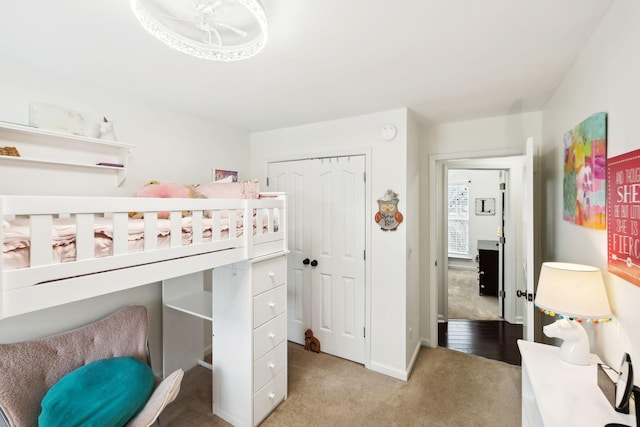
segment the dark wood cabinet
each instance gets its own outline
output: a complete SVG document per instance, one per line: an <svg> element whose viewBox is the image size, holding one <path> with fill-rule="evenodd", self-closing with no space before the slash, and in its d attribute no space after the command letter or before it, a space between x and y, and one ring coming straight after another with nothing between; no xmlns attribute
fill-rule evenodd
<svg viewBox="0 0 640 427"><path fill-rule="evenodd" d="M498 241L484 240L478 240L478 275L479 295L498 295L499 271L499 254Z"/></svg>

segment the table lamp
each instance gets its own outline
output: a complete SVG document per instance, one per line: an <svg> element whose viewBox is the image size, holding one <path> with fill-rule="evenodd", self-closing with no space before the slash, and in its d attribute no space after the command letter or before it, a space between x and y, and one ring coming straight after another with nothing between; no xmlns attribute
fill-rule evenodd
<svg viewBox="0 0 640 427"><path fill-rule="evenodd" d="M542 312L552 317L558 317L557 321L543 328L545 335L562 339L563 343L560 348L560 358L571 363L581 365L589 365L590 350L588 336L582 324L587 323L597 324L601 322L609 322L611 318L611 312L601 272L598 268L577 264L553 262L544 262L541 268L535 300L536 307Z"/></svg>

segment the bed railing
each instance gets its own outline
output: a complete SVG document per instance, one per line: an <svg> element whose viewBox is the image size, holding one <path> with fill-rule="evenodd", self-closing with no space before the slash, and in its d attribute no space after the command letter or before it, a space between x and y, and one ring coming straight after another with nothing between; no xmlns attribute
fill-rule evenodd
<svg viewBox="0 0 640 427"><path fill-rule="evenodd" d="M270 194L268 198L258 199L160 199L148 198L0 196L0 215L5 221L28 217L29 229L29 268L7 269L3 258L0 262L0 318L55 305L112 292L272 253L286 250L286 198L281 194ZM54 260L52 227L61 218L75 227L75 259L66 263ZM95 254L96 223L101 231L108 230L110 248L107 254ZM129 212L137 212L136 228L144 245L132 251L130 238L132 222ZM0 241L4 241L5 226L0 232ZM66 289L59 287L64 282Z"/></svg>

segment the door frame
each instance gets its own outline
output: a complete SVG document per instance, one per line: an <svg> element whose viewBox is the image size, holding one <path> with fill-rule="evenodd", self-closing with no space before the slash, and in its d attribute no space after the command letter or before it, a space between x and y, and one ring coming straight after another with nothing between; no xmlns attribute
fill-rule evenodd
<svg viewBox="0 0 640 427"><path fill-rule="evenodd" d="M438 347L438 312L439 288L438 284L443 282L448 263L445 244L444 232L444 214L446 203L444 203L444 184L446 180L444 174L447 169L445 165L450 162L457 162L510 157L521 156L525 154L521 149L501 149L499 150L489 150L461 153L457 153L430 155L428 159L429 183L429 206L436 206L429 214L429 259L428 263L429 269L428 277L429 309L429 325L426 338L428 345L434 348Z"/></svg>
<svg viewBox="0 0 640 427"><path fill-rule="evenodd" d="M365 335L364 340L365 345L364 352L364 366L370 370L371 358L371 326L372 322L371 305L371 271L372 267L371 258L372 250L371 243L373 216L373 208L371 208L373 202L371 185L372 181L372 167L371 163L372 155L372 148L352 148L354 149L319 151L313 151L295 154L285 154L267 158L263 161L262 184L266 187L266 178L268 177L269 163L340 157L359 156L364 156L365 162L365 252L369 255L365 257L364 310Z"/></svg>

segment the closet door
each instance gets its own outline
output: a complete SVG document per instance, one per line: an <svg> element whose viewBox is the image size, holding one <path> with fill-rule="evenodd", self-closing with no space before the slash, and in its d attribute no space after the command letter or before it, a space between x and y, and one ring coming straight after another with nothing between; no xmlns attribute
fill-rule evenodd
<svg viewBox="0 0 640 427"><path fill-rule="evenodd" d="M314 160L314 178L312 196L312 259L318 263L312 269L312 286L311 327L315 335L320 341L322 351L360 363L364 363L364 326L365 264L364 260L365 240L365 207L364 156L354 156Z"/></svg>
<svg viewBox="0 0 640 427"><path fill-rule="evenodd" d="M310 256L311 248L311 207L310 203L312 175L311 160L301 160L273 163L269 163L269 191L287 192L288 248L290 252L287 258L287 308L288 312L287 329L288 340L300 344L304 344L304 334L311 324L311 270L303 261Z"/></svg>
<svg viewBox="0 0 640 427"><path fill-rule="evenodd" d="M288 269L288 339L304 345L304 332L310 328L321 342L321 351L361 363L364 363L365 245L365 156L343 157L269 163L269 191L285 191L288 195L289 244Z"/></svg>

